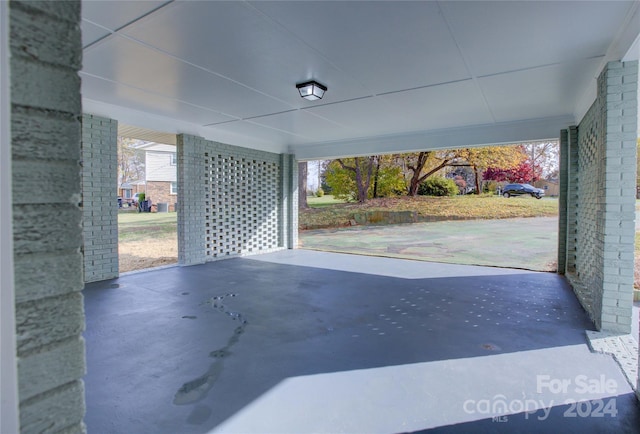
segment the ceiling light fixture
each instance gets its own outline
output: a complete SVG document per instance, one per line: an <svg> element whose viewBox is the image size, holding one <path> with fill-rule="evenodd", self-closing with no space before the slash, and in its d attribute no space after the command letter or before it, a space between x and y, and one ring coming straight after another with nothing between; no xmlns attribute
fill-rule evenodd
<svg viewBox="0 0 640 434"><path fill-rule="evenodd" d="M317 82L312 80L307 82L296 84L296 88L297 88L299 92L301 97L310 101L321 99L326 91L327 91L327 87Z"/></svg>

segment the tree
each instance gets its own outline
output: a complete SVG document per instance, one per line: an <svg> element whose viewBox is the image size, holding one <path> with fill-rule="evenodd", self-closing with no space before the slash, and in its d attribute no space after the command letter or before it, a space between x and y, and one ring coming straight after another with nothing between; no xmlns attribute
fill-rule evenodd
<svg viewBox="0 0 640 434"><path fill-rule="evenodd" d="M357 195L356 197L358 202L362 203L366 202L373 173L374 166L377 165L378 156L371 156L367 157L356 157L352 159L345 160L341 159L336 160L341 167L346 170L352 172L355 176L355 184ZM352 160L352 164L349 160Z"/></svg>
<svg viewBox="0 0 640 434"><path fill-rule="evenodd" d="M401 167L396 164L391 165L382 165L378 171L374 187L368 196L372 197L388 197L406 194L407 189Z"/></svg>
<svg viewBox="0 0 640 434"><path fill-rule="evenodd" d="M304 162L298 162L298 203L299 209L308 209L309 207L307 200L307 182L308 166L306 161Z"/></svg>
<svg viewBox="0 0 640 434"><path fill-rule="evenodd" d="M519 183L527 183L534 182L540 179L553 177L558 175L559 153L559 147L557 142L541 142L539 143L531 143L519 145L527 158L516 167L508 168L497 166L487 168L483 174L484 180L505 181Z"/></svg>
<svg viewBox="0 0 640 434"><path fill-rule="evenodd" d="M406 184L403 176L402 169L398 164L399 155L390 154L392 155L382 155L378 156L374 173L373 185L369 192L368 196L373 198L395 196L401 194L406 191Z"/></svg>
<svg viewBox="0 0 640 434"><path fill-rule="evenodd" d="M429 177L448 165L455 160L455 153L448 151L423 151L416 153L408 153L404 155L406 167L411 171L411 176L409 181L408 192L408 196L417 196L420 184Z"/></svg>
<svg viewBox="0 0 640 434"><path fill-rule="evenodd" d="M143 143L138 140L121 137L117 137L117 169L118 183L119 185L138 180L144 179L145 174L144 151L136 148L136 145Z"/></svg>
<svg viewBox="0 0 640 434"><path fill-rule="evenodd" d="M475 176L475 181L476 195L482 191L480 187L482 173L490 167L497 167L505 169L512 169L527 159L521 146L492 146L490 147L466 148L458 151L458 158L465 161L473 169Z"/></svg>
<svg viewBox="0 0 640 434"><path fill-rule="evenodd" d="M447 167L459 167L459 171L469 172L471 167L474 176L468 176L470 182L475 176L476 192L482 191L479 184L483 172L490 166L500 167L506 170L514 168L527 159L521 146L492 146L494 147L469 148L450 150L425 151L395 155L360 157L335 160L329 164L325 173L325 180L336 197L363 202L369 197L379 197L392 195L404 188L411 197L417 195L419 187L426 179ZM467 181L461 178L457 185L461 192L466 192Z"/></svg>
<svg viewBox="0 0 640 434"><path fill-rule="evenodd" d="M535 171L528 159L516 167L515 168L507 169L495 168L491 167L485 170L482 175L484 180L491 180L499 182L504 181L515 183L529 183L534 182L540 179L538 175L539 171Z"/></svg>
<svg viewBox="0 0 640 434"><path fill-rule="evenodd" d="M535 178L539 179L548 178L558 171L559 167L559 143L556 141L551 141L547 142L543 142L525 143L521 144L529 162L534 172L533 174Z"/></svg>
<svg viewBox="0 0 640 434"><path fill-rule="evenodd" d="M331 162L327 167L325 174L325 181L330 187L334 196L344 199L357 201L363 204L367 199L375 166L377 166L377 156L370 156L368 157L361 157L338 159Z"/></svg>
<svg viewBox="0 0 640 434"><path fill-rule="evenodd" d="M327 166L324 172L324 182L333 196L337 198L352 201L357 200L357 196L355 182L355 176L350 171L343 169L337 161L333 159Z"/></svg>
<svg viewBox="0 0 640 434"><path fill-rule="evenodd" d="M406 154L407 168L412 172L408 192L409 196L415 196L418 190L418 186L425 180L442 169L449 166L468 166L472 168L475 176L476 192L480 192L480 181L482 172L491 166L510 168L516 166L526 158L520 146L493 146L491 147L469 148L441 151L425 151L417 153Z"/></svg>
<svg viewBox="0 0 640 434"><path fill-rule="evenodd" d="M335 197L353 201L363 202L370 198L386 197L399 195L406 191L406 186L401 168L396 161L398 157L394 155L386 155L382 156L358 157L331 161L324 172L324 180L323 185L327 185L331 192ZM369 178L369 170L371 170L371 175Z"/></svg>

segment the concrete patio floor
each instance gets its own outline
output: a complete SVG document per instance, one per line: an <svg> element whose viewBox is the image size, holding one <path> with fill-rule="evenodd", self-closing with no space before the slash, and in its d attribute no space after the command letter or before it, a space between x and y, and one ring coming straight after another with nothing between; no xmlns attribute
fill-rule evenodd
<svg viewBox="0 0 640 434"><path fill-rule="evenodd" d="M142 433L275 432L386 433L431 430L435 432L639 432L640 409L632 390L612 356L589 352L584 332L594 328L563 278L555 274L297 250L276 253L126 275L114 280L90 284L84 290L87 327L86 424L90 433Z"/></svg>

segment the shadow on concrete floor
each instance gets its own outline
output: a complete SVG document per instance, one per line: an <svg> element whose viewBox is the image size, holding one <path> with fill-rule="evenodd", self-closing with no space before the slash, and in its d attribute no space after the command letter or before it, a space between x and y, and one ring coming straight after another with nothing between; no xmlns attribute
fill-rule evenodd
<svg viewBox="0 0 640 434"><path fill-rule="evenodd" d="M584 330L594 328L563 278L554 274L363 257L298 250L209 263L199 266L170 268L87 285L84 292L87 321L86 421L89 432L205 433L210 432L403 432L431 429L462 432L635 432L640 423L640 411L628 383L611 357L588 352ZM583 403L580 415L572 418L565 401L589 400L590 413ZM617 412L594 413L600 403ZM568 385L561 391L553 387L558 381ZM595 386L583 391L583 381ZM494 416L503 417L502 422L490 422ZM545 407L553 407L547 418ZM608 387L596 385L602 379Z"/></svg>

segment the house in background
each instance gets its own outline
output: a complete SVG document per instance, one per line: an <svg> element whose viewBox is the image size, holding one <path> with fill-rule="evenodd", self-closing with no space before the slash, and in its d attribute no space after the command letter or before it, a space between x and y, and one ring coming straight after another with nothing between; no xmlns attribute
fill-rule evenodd
<svg viewBox="0 0 640 434"><path fill-rule="evenodd" d="M135 181L128 182L121 184L118 188L118 197L122 199L122 203L131 204L134 200L134 196L136 193L145 192L145 180L139 180Z"/></svg>
<svg viewBox="0 0 640 434"><path fill-rule="evenodd" d="M175 211L175 207L177 202L177 158L175 146L153 142L149 142L136 147L145 151L145 177L144 186L147 199L152 201L153 204L166 203L169 211Z"/></svg>
<svg viewBox="0 0 640 434"><path fill-rule="evenodd" d="M559 181L551 179L542 179L532 183L535 187L545 189L545 196L550 196L554 197L559 196L560 188Z"/></svg>

